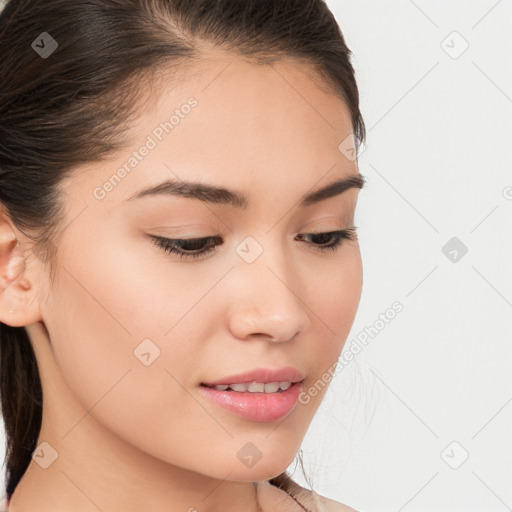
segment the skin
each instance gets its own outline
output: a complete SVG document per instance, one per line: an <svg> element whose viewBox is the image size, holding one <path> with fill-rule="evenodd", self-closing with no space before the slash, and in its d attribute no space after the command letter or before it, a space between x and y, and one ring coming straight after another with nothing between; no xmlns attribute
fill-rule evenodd
<svg viewBox="0 0 512 512"><path fill-rule="evenodd" d="M32 460L11 501L11 511L174 511L257 511L253 481L268 480L286 469L295 456L329 385L306 404L299 403L285 419L269 423L247 421L209 402L199 391L198 384L257 367L295 366L305 374L304 389L308 389L336 362L351 328L361 296L362 268L358 241L345 240L337 251L320 251L312 242L294 240L295 234L338 230L352 227L359 189L352 189L308 208L296 208L300 196L340 178L358 174L357 162L347 159L337 147L352 131L348 109L338 96L324 90L307 65L281 61L270 66L252 64L227 54L213 54L176 86L170 78L148 110L138 116L131 129L134 145L109 160L79 168L60 186L65 198L66 219L59 245L59 264L54 284L50 286L48 268L27 249L31 242L3 214L0 259L4 291L0 296L0 321L11 326L26 326L39 363L44 397L43 423L38 443L48 442L59 456L46 470ZM246 210L165 195L123 202L141 189L176 176L182 179L201 180L246 194L251 204ZM194 95L199 105L101 201L92 196L94 188L106 182L160 122ZM206 257L186 260L157 248L144 234L181 238L220 235L225 242ZM253 236L264 249L259 258L249 265L234 250L246 236ZM132 352L147 337L161 349L161 355L146 367ZM263 457L250 469L240 462L236 454L248 441L257 446ZM8 264L17 270L15 280L5 279Z"/></svg>

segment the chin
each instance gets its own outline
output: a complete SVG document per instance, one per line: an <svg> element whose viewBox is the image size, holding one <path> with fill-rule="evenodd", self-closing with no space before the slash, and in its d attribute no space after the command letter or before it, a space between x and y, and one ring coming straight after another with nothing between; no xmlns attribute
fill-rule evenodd
<svg viewBox="0 0 512 512"><path fill-rule="evenodd" d="M236 456L240 458L240 463L231 464L231 467L226 468L229 475L229 480L242 482L265 481L275 477L284 472L294 460L296 453L284 453L281 451L278 455L276 450L268 450L264 455L257 451L251 443L249 443L240 451L240 455Z"/></svg>
<svg viewBox="0 0 512 512"><path fill-rule="evenodd" d="M277 476L286 470L288 466L283 466L277 467L276 465L270 466L265 466L258 463L252 468L248 468L244 470L239 468L237 468L231 472L228 479L232 481L250 483L248 482L263 481L268 480Z"/></svg>

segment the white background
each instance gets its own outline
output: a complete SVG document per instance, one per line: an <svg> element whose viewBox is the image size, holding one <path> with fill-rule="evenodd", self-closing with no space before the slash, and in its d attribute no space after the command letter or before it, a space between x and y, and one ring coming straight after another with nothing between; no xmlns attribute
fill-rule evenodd
<svg viewBox="0 0 512 512"><path fill-rule="evenodd" d="M359 159L360 172L368 178L368 188L361 193L355 222L359 226L364 272L363 297L348 343L398 300L404 307L333 380L330 390L303 443L306 473L317 491L364 512L476 511L501 512L512 508L512 339L512 203L502 192L512 185L512 6L511 0L451 1L393 1L333 0L329 3L352 50L368 133L367 147ZM469 252L454 264L441 249L454 236L466 245ZM464 49L454 30L468 42L469 48L455 60L447 54ZM452 469L460 460L464 449L470 455L458 469ZM454 439L459 445L445 449Z"/></svg>
<svg viewBox="0 0 512 512"><path fill-rule="evenodd" d="M512 381L510 377L512 312L512 199L512 165L512 1L328 0L352 52L368 134L367 146L359 159L360 171L368 180L356 213L364 268L364 286L360 307L345 349L398 300L405 309L370 338L366 348L337 374L302 446L306 472L315 491L365 512L476 511L501 512L512 508ZM453 263L441 250L455 236L469 249L466 254ZM300 469L293 476L306 487ZM457 470L449 466L458 466L464 453L469 457ZM466 43L470 46L459 56Z"/></svg>

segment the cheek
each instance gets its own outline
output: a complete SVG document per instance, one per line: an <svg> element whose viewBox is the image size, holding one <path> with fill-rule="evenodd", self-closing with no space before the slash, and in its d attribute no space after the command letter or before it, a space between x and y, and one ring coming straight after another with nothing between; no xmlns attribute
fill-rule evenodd
<svg viewBox="0 0 512 512"><path fill-rule="evenodd" d="M335 263L328 265L322 270L321 268L315 273L314 284L310 289L309 293L317 305L315 312L324 323L328 333L340 342L344 343L353 323L359 304L362 288L362 264L358 245L353 245L345 249Z"/></svg>
<svg viewBox="0 0 512 512"><path fill-rule="evenodd" d="M204 434L205 414L182 386L189 387L191 378L187 370L194 367L197 353L196 339L201 339L203 334L197 332L198 317L187 313L211 284L207 283L193 287L175 281L164 287L159 273L153 268L146 272L137 267L143 256L132 255L120 257L106 250L100 255L93 252L84 253L78 258L69 258L63 263L68 272L62 270L55 284L48 323L54 357L67 387L71 390L69 409L74 411L68 425L62 425L66 432L79 421L89 422L92 418L112 432L119 438L159 458L173 454L174 460L185 465L190 462L190 453L178 447L194 444L199 446ZM136 349L145 340L142 350ZM143 361L152 361L147 367Z"/></svg>
<svg viewBox="0 0 512 512"><path fill-rule="evenodd" d="M189 286L177 277L166 286L160 273L143 261L146 255L136 251L110 250L108 243L97 243L102 252L91 250L75 251L65 257L53 290L48 322L54 356L63 373L69 387L73 389L84 407L90 408L109 390L115 386L115 393L119 400L133 391L135 379L140 377L140 388L145 387L149 395L156 395L151 390L169 389L169 376L163 369L164 365L174 372L173 360L189 360L194 347L187 315L201 291ZM173 340L183 336L186 328L190 342L173 346L171 364L163 364L164 353ZM154 369L161 367L157 376ZM146 367L143 362L153 362Z"/></svg>
<svg viewBox="0 0 512 512"><path fill-rule="evenodd" d="M316 327L312 335L315 339L314 350L310 355L310 361L314 362L314 373L316 379L331 369L341 352L352 327L359 304L362 288L362 264L358 245L353 245L345 250L334 265L327 265L322 269L316 272L307 292L309 300L305 302L311 310L311 316L314 320Z"/></svg>
<svg viewBox="0 0 512 512"><path fill-rule="evenodd" d="M339 272L335 274L333 281L337 284L331 288L332 304L333 309L332 313L335 319L339 334L344 340L348 335L353 323L358 308L362 290L362 263L358 244L350 247L350 251L347 251L347 257L345 261L342 261Z"/></svg>

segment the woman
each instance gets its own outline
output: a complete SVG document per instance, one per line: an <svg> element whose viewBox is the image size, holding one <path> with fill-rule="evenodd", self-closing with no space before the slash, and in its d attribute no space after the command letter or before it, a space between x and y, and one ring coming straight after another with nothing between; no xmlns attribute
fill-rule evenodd
<svg viewBox="0 0 512 512"><path fill-rule="evenodd" d="M358 194L365 181L357 170L357 144L365 135L350 52L334 18L323 0L10 0L0 15L0 135L1 401L7 439L7 500L11 512L109 511L344 511L352 509L300 486L286 473L324 396L356 313L362 288L362 267L354 220Z"/></svg>

